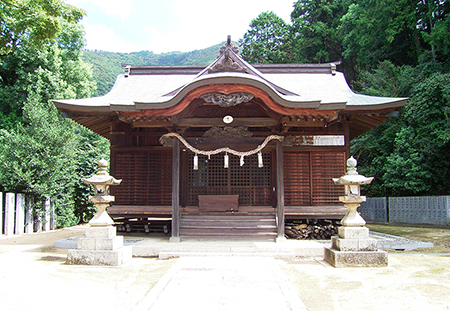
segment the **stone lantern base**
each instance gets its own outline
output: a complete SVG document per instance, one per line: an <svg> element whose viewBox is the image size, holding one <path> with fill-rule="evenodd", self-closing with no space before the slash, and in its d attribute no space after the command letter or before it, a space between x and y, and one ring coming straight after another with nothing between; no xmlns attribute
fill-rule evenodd
<svg viewBox="0 0 450 311"><path fill-rule="evenodd" d="M386 267L388 264L388 256L387 252L379 251L377 247L377 240L369 238L369 229L365 227L344 227L339 227L338 232L339 236L332 237L332 244L331 248L325 248L324 253L324 257L325 261L337 268L344 267Z"/></svg>
<svg viewBox="0 0 450 311"><path fill-rule="evenodd" d="M132 259L132 246L123 246L123 236L116 236L116 228L112 226L91 226L85 230L85 236L77 239L77 249L68 250L67 260L68 264L93 265L99 265L118 266Z"/></svg>

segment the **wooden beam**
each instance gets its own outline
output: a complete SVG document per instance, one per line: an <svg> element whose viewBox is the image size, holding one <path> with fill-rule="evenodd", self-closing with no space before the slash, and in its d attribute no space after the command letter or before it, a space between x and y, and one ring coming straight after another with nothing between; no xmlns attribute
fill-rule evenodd
<svg viewBox="0 0 450 311"><path fill-rule="evenodd" d="M232 137L234 138L222 137L219 138L215 137L190 137L185 139L193 146L201 149L205 147L214 148L219 148L228 146L229 147L233 147L241 149L248 147L255 148L259 145L264 141L265 137L246 137L240 138Z"/></svg>
<svg viewBox="0 0 450 311"><path fill-rule="evenodd" d="M173 126L173 121L172 123L170 119L162 119L164 120L159 119L159 120L138 121L135 121L131 123L133 128L137 128L141 127L148 128L146 127L152 128L169 127Z"/></svg>
<svg viewBox="0 0 450 311"><path fill-rule="evenodd" d="M233 122L229 124L224 123L222 118L189 118L183 119L179 121L178 126L183 127L201 127L224 126L235 126L258 127L273 127L278 125L278 121L271 118L265 118L259 117L261 118L234 118Z"/></svg>
<svg viewBox="0 0 450 311"><path fill-rule="evenodd" d="M179 199L180 195L180 154L179 141L176 137L173 142L172 170L172 234L169 242L180 242L180 237L179 233L180 223Z"/></svg>
<svg viewBox="0 0 450 311"><path fill-rule="evenodd" d="M334 120L335 120L335 116L323 115L317 114L312 115L304 116L285 116L280 119L280 124L285 127L324 127Z"/></svg>
<svg viewBox="0 0 450 311"><path fill-rule="evenodd" d="M277 178L276 182L277 184L277 217L278 221L277 226L277 241L282 241L286 239L284 235L285 234L284 201L284 175L283 150L283 146L281 141L277 141L276 152L276 156Z"/></svg>
<svg viewBox="0 0 450 311"><path fill-rule="evenodd" d="M171 125L175 124L179 127L202 127L225 126L236 126L259 127L274 127L278 125L278 121L271 118L235 118L232 123L228 124L224 123L222 118L187 118L185 119L181 119L177 122L174 120L167 119L163 120L154 120L136 121L132 122L132 126L135 128L143 127L141 128L155 128L173 126Z"/></svg>

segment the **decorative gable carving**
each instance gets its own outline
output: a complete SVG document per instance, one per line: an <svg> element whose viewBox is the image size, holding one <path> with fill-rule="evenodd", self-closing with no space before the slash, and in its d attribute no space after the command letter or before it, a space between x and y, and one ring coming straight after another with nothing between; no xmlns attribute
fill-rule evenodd
<svg viewBox="0 0 450 311"><path fill-rule="evenodd" d="M226 45L222 46L220 50L220 55L218 61L211 67L208 70L209 73L222 72L247 72L247 68L240 62L234 56L239 54L239 48L231 43L231 38L232 37L228 36Z"/></svg>
<svg viewBox="0 0 450 311"><path fill-rule="evenodd" d="M242 103L248 102L254 98L254 95L249 93L243 92L239 92L231 93L226 95L221 93L216 92L214 93L208 93L200 96L200 98L204 100L209 103L213 103L218 105L221 107L231 107L239 104Z"/></svg>

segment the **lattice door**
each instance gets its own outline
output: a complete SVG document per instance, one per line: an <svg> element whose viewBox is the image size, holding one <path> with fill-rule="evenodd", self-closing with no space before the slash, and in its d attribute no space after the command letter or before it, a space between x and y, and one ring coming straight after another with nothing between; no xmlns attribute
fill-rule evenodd
<svg viewBox="0 0 450 311"><path fill-rule="evenodd" d="M240 158L229 154L229 168L224 168L224 154L214 155L209 158L205 156L199 156L199 164L198 170L193 170L193 160L194 154L189 154L188 159L188 200L187 205L193 206L198 205L198 195L208 194L209 195L216 195L239 194L239 205L258 206L267 206L272 205L271 197L271 158L270 153L263 153L263 160L264 166L259 169L257 155L245 158L245 165L240 167Z"/></svg>

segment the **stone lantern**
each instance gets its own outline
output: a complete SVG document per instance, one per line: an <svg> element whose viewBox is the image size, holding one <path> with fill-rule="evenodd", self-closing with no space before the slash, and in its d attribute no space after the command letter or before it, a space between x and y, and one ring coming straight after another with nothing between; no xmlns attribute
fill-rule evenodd
<svg viewBox="0 0 450 311"><path fill-rule="evenodd" d="M332 237L332 244L331 248L325 246L324 257L325 261L336 267L383 267L388 265L387 253L377 249L377 240L369 238L369 229L365 227L366 221L358 214L357 209L361 203L366 201L366 197L361 195L360 186L366 184L370 184L374 177L367 177L358 174L356 167L357 162L352 156L347 162L347 173L341 177L331 179L337 184L344 185L345 189L345 195L338 198L348 208L348 212L341 222L342 226L338 228L338 236Z"/></svg>
<svg viewBox="0 0 450 311"><path fill-rule="evenodd" d="M346 207L348 208L348 212L341 222L343 226L354 227L364 226L366 223L364 219L360 216L357 210L361 203L366 201L366 197L361 195L360 186L364 184L369 184L373 181L373 177L367 177L358 174L356 166L358 162L352 157L347 160L347 173L339 178L332 178L335 184L345 185L345 195L339 197L340 202L343 202Z"/></svg>
<svg viewBox="0 0 450 311"><path fill-rule="evenodd" d="M92 185L94 188L94 196L89 197L90 201L94 202L94 206L97 210L95 216L88 222L92 226L108 226L113 225L114 222L111 218L106 211L112 201L114 203L115 197L110 195L109 187L113 185L119 185L122 180L116 179L108 174L107 169L108 163L105 159L101 159L98 163L99 167L99 170L96 174L89 178L82 178L84 183Z"/></svg>
<svg viewBox="0 0 450 311"><path fill-rule="evenodd" d="M86 228L85 236L77 238L77 249L72 249L68 250L68 264L98 265L108 265L117 266L122 264L132 258L132 250L131 246L123 246L123 236L116 236L116 229L113 225L114 222L108 214L106 210L114 200L114 196L110 196L109 187L113 185L119 185L122 181L116 179L108 174L107 170L108 162L103 159L98 162L99 168L98 173L87 179L81 179L87 184L93 185L94 189L94 196L89 197L97 210L95 215L89 222L90 227Z"/></svg>

